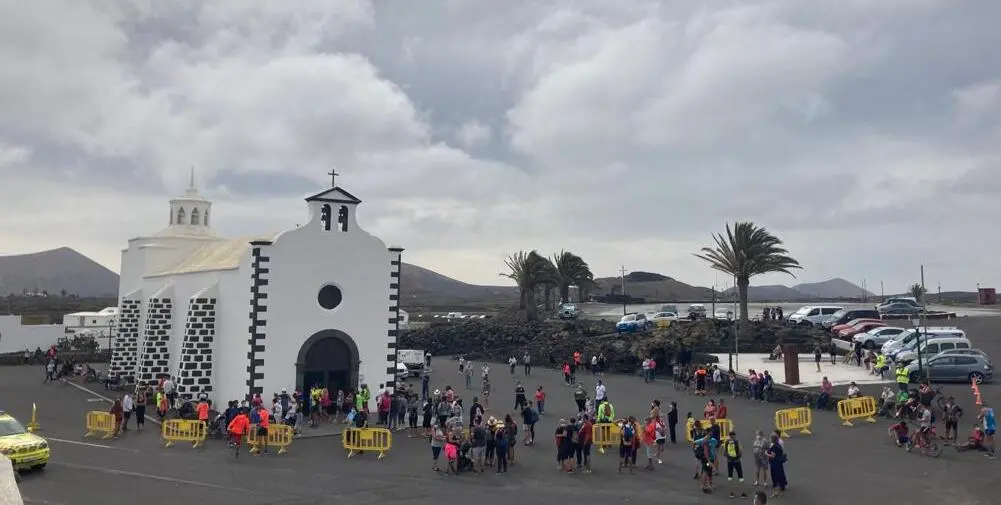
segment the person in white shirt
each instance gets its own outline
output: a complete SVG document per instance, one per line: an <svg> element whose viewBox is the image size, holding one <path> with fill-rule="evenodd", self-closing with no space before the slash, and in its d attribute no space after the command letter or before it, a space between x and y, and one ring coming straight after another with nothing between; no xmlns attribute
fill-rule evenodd
<svg viewBox="0 0 1001 505"><path fill-rule="evenodd" d="M600 379L595 387L595 403L599 404L606 401L606 387Z"/></svg>
<svg viewBox="0 0 1001 505"><path fill-rule="evenodd" d="M591 371L592 375L596 375L597 371L598 360L596 355L592 355L592 357L590 361Z"/></svg>
<svg viewBox="0 0 1001 505"><path fill-rule="evenodd" d="M134 403L132 398L130 394L126 393L123 397L122 401L123 411L123 418L121 430L126 432L128 429L128 424L132 413L134 409Z"/></svg>
<svg viewBox="0 0 1001 505"><path fill-rule="evenodd" d="M717 390L717 394L722 394L722 373L719 367L714 367L712 378L713 381L716 385Z"/></svg>

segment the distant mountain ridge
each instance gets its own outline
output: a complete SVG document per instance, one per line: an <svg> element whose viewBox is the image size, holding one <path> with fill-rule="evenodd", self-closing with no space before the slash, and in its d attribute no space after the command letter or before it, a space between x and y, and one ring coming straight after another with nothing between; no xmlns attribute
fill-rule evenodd
<svg viewBox="0 0 1001 505"><path fill-rule="evenodd" d="M878 296L842 278L835 278L824 281L811 283L801 283L790 287L782 285L750 286L748 290L748 298L750 302L797 301L847 299L878 298ZM733 287L723 292L723 297L729 297L733 291Z"/></svg>
<svg viewBox="0 0 1001 505"><path fill-rule="evenodd" d="M64 294L82 297L117 297L119 275L68 246L60 248L27 254L0 256L0 295L19 295L25 293L46 293L53 296Z"/></svg>

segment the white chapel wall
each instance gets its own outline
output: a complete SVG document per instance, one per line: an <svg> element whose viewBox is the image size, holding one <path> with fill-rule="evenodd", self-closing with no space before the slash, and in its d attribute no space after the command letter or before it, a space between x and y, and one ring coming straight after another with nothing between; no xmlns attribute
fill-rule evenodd
<svg viewBox="0 0 1001 505"><path fill-rule="evenodd" d="M216 309L217 325L216 330L214 366L215 394L214 401L219 402L244 399L248 391L246 384L247 379L249 326L250 286L251 275L248 252L241 257L239 269L220 272L218 286L219 297Z"/></svg>

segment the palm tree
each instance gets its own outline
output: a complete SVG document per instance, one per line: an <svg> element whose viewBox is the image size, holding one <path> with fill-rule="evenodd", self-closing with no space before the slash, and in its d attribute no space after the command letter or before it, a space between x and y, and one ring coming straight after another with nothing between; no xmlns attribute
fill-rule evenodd
<svg viewBox="0 0 1001 505"><path fill-rule="evenodd" d="M559 293L561 302L565 302L569 301L569 291L571 286L576 286L583 291L591 287L594 277L587 263L580 257L566 250L563 250L553 256L552 261L557 274Z"/></svg>
<svg viewBox="0 0 1001 505"><path fill-rule="evenodd" d="M771 234L763 227L758 227L752 222L735 222L732 231L729 222L726 227L726 236L714 233L715 248L705 247L695 256L709 263L712 268L726 273L736 278L740 308L740 322L747 323L749 319L748 308L748 288L752 277L769 273L785 273L795 277L790 270L802 268L797 260L789 256L781 240Z"/></svg>
<svg viewBox="0 0 1001 505"><path fill-rule="evenodd" d="M529 252L521 251L512 255L504 261L510 272L499 274L515 281L520 291L520 301L519 308L526 311L526 316L529 321L534 321L538 319L538 312L535 300L536 289L552 278L552 264L545 258L533 250Z"/></svg>
<svg viewBox="0 0 1001 505"><path fill-rule="evenodd" d="M923 304L923 297L926 292L925 288L919 283L914 283L916 284L911 285L909 291L912 297L918 302Z"/></svg>

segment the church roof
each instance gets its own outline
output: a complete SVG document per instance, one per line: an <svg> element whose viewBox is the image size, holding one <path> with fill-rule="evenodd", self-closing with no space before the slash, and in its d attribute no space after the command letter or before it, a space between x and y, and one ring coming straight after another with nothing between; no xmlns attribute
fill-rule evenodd
<svg viewBox="0 0 1001 505"><path fill-rule="evenodd" d="M259 240L273 240L278 234L262 237L249 237L212 242L199 247L190 255L179 263L163 271L149 274L145 277L155 277L182 274L235 269L239 267L240 258L251 248L251 242Z"/></svg>
<svg viewBox="0 0 1001 505"><path fill-rule="evenodd" d="M320 201L334 203L357 204L361 203L361 200L340 187L334 187L306 198L306 202L313 201Z"/></svg>

